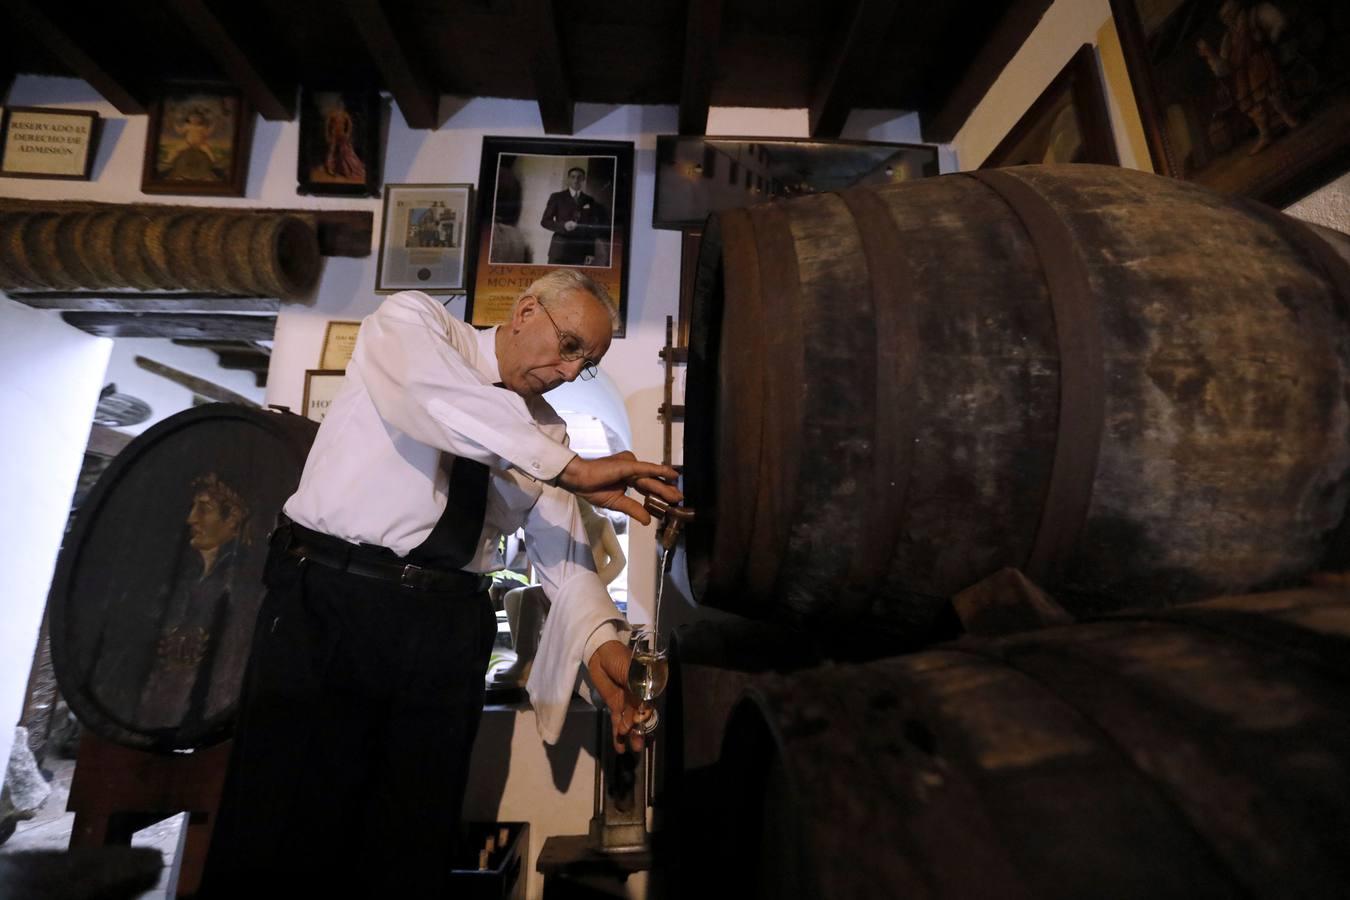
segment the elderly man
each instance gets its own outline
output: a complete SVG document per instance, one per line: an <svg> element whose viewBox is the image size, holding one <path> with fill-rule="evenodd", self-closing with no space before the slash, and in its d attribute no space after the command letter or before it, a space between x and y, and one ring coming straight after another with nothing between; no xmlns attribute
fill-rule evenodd
<svg viewBox="0 0 1350 900"><path fill-rule="evenodd" d="M543 276L518 298L508 324L479 333L418 292L395 294L363 322L345 380L317 435L297 491L285 504L286 521L273 537L266 598L258 619L239 730L206 876L207 896L251 896L263 889L301 896L448 897L446 881L496 626L482 573L498 568L500 535L524 526L533 562L555 606L530 689L544 738L555 741L580 663L612 712L616 747L641 748L641 737L629 727L638 713L637 700L625 692L627 626L599 580L574 494L649 523L650 517L625 491L629 486L676 503L675 471L622 454L588 462L567 449L564 423L542 397L559 384L592 374L612 341L613 306L604 290L578 271L558 270Z"/></svg>

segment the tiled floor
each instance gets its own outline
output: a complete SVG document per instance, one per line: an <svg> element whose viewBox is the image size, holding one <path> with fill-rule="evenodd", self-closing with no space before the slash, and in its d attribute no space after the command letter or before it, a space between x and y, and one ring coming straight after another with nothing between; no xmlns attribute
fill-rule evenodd
<svg viewBox="0 0 1350 900"><path fill-rule="evenodd" d="M68 845L75 814L64 811L75 766L74 760L48 760L45 765L53 772L52 793L35 818L18 823L15 834L0 847L0 854L28 850L65 849ZM141 895L140 900L166 900L167 881L178 842L182 816L178 815L154 824L136 833L132 839L132 846L159 848L164 858L165 867L156 889Z"/></svg>

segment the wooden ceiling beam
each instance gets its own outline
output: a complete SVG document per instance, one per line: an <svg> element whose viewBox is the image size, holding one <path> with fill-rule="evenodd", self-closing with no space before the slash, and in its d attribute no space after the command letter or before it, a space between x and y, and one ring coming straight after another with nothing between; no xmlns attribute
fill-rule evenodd
<svg viewBox="0 0 1350 900"><path fill-rule="evenodd" d="M38 42L54 57L66 65L78 77L89 83L92 87L123 114L136 115L147 113L149 93L132 86L123 78L106 68L88 51L31 0L3 0L0 7L12 21L19 40L24 36Z"/></svg>
<svg viewBox="0 0 1350 900"><path fill-rule="evenodd" d="M690 0L686 24L683 71L679 107L679 134L684 135L702 135L706 133L713 82L716 76L717 58L722 28L723 0Z"/></svg>
<svg viewBox="0 0 1350 900"><path fill-rule="evenodd" d="M1053 0L1014 0L975 55L952 90L933 104L931 109L920 109L920 122L923 140L942 144L952 141L976 107L992 87L1004 69L1025 42L1050 6Z"/></svg>
<svg viewBox="0 0 1350 900"><path fill-rule="evenodd" d="M198 43L216 62L231 81L238 87L264 119L275 121L289 121L295 118L298 84L268 78L245 50L231 35L218 16L209 8L204 0L169 0L168 5L181 22L192 34Z"/></svg>
<svg viewBox="0 0 1350 900"><path fill-rule="evenodd" d="M533 43L530 67L544 132L548 134L570 135L574 133L575 99L564 61L562 36L558 30L553 0L526 0L523 7L527 20L526 25Z"/></svg>
<svg viewBox="0 0 1350 900"><path fill-rule="evenodd" d="M812 137L838 137L843 129L859 86L879 62L885 47L890 25L896 12L896 5L890 0L858 0L846 27L839 35L832 53L813 88L808 120L809 132Z"/></svg>
<svg viewBox="0 0 1350 900"><path fill-rule="evenodd" d="M349 16L410 128L435 130L439 124L439 93L400 41L379 0L343 0Z"/></svg>

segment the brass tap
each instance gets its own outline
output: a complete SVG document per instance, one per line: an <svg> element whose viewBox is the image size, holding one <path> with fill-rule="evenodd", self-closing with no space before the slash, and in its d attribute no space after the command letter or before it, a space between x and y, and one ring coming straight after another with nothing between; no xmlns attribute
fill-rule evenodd
<svg viewBox="0 0 1350 900"><path fill-rule="evenodd" d="M666 551L673 550L682 526L696 518L694 509L670 505L656 496L646 495L643 507L654 517L663 521L658 534L658 542Z"/></svg>

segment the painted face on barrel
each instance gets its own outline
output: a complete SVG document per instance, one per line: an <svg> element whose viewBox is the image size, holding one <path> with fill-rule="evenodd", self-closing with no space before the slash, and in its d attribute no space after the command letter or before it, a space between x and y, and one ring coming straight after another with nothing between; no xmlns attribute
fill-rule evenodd
<svg viewBox="0 0 1350 900"><path fill-rule="evenodd" d="M200 491L194 497L186 522L189 529L189 542L192 547L200 552L214 550L238 536L241 516L237 511L227 511L219 501L206 491Z"/></svg>

